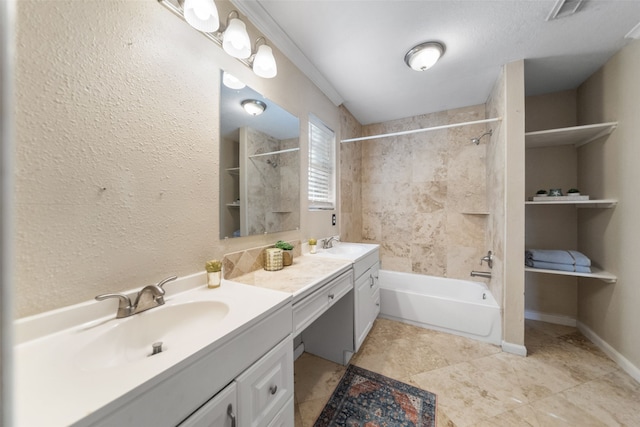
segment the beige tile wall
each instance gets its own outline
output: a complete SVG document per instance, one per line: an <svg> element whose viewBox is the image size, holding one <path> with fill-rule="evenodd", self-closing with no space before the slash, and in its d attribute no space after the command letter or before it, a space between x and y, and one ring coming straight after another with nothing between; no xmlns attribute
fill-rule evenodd
<svg viewBox="0 0 640 427"><path fill-rule="evenodd" d="M342 241L357 242L362 241L362 199L361 195L362 185L361 171L362 167L362 142L341 143L339 148L340 158L340 234ZM340 139L356 138L362 135L362 126L344 106L340 106L340 114L341 132Z"/></svg>
<svg viewBox="0 0 640 427"><path fill-rule="evenodd" d="M483 124L366 141L362 143L362 241L381 244L382 268L398 271L467 279L472 269L478 269L479 260L488 249L485 244L486 215L469 215L469 212L486 212L486 174L485 161L487 137L476 147L470 140L483 134L488 128ZM364 136L485 119L485 105L478 105L371 125L362 127Z"/></svg>

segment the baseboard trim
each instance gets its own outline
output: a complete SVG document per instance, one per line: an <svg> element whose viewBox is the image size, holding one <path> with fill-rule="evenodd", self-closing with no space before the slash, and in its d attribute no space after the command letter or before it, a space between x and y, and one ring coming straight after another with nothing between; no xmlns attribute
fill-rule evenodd
<svg viewBox="0 0 640 427"><path fill-rule="evenodd" d="M582 322L577 322L577 328L586 337L595 344L608 356L614 361L627 373L640 383L640 369L605 341L592 330Z"/></svg>
<svg viewBox="0 0 640 427"><path fill-rule="evenodd" d="M503 340L501 346L503 351L509 353L518 355L522 356L526 356L527 354L527 350L525 346L523 345L515 344L504 341Z"/></svg>
<svg viewBox="0 0 640 427"><path fill-rule="evenodd" d="M525 310L525 319L535 320L542 321L549 323L562 325L566 326L577 327L577 319L566 316L541 312L530 310Z"/></svg>

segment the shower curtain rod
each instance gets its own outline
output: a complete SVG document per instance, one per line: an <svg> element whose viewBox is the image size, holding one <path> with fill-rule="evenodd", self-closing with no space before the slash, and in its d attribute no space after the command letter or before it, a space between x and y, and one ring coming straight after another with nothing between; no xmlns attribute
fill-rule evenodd
<svg viewBox="0 0 640 427"><path fill-rule="evenodd" d="M353 138L341 140L341 143L361 141L366 140L383 138L393 136L405 135L410 134L431 131L446 129L456 127L500 121L501 121L503 117L496 117L498 118L493 118L474 121L451 124L405 131L396 132L385 134L376 135L364 137Z"/></svg>

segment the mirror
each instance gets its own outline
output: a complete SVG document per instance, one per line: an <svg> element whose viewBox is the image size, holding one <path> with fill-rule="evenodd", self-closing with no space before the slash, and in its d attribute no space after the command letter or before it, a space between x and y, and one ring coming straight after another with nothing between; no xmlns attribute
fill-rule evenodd
<svg viewBox="0 0 640 427"><path fill-rule="evenodd" d="M220 239L293 230L299 228L300 221L299 172L299 119L249 87L234 89L225 85L224 71L222 71L220 97ZM260 101L265 108L261 114L253 115L247 112L242 104L248 100Z"/></svg>

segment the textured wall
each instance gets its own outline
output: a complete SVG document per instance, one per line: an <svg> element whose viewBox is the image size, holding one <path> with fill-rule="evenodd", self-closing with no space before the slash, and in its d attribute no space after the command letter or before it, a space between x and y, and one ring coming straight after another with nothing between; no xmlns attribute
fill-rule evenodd
<svg viewBox="0 0 640 427"><path fill-rule="evenodd" d="M485 158L487 137L477 146L471 143L471 138L479 136L488 129L482 124L436 131L364 141L362 145L362 193L363 241L381 243L381 257L383 268L396 271L411 272L438 276L469 279L470 270L477 269L479 260L488 249L485 244L485 232L486 216L464 214L486 211ZM362 129L365 136L484 119L485 115L484 104L366 126Z"/></svg>
<svg viewBox="0 0 640 427"><path fill-rule="evenodd" d="M618 53L602 68L578 88L578 118L580 124L619 121L617 129L608 137L581 147L578 152L578 182L580 189L603 198L616 198L621 202L613 209L584 209L579 212L578 240L583 248L607 270L617 275L619 281L614 285L592 280L580 280L578 288L578 319L635 366L636 379L640 365L640 329L638 325L638 308L640 304L640 265L636 256L640 251L640 230L638 226L640 169L637 164L640 157L638 107L640 96L640 41L635 41Z"/></svg>
<svg viewBox="0 0 640 427"><path fill-rule="evenodd" d="M274 48L280 74L274 79L261 79L155 1L108 0L97 2L22 0L18 4L16 107L16 315L20 317L91 299L98 294L124 290L154 282L172 274L182 275L203 271L205 260L230 252L310 235L325 236L333 233L329 213L322 212L302 218L302 231L219 241L218 102L220 67L228 70L301 119L300 169L306 170L307 117L312 110L333 128L339 128L339 110L295 67ZM217 2L222 17L232 8L227 2ZM252 39L259 34L248 24Z"/></svg>

